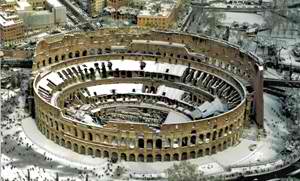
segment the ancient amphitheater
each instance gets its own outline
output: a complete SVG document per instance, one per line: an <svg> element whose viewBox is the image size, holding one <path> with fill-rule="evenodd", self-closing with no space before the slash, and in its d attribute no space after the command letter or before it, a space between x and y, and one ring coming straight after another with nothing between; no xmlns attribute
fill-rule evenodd
<svg viewBox="0 0 300 181"><path fill-rule="evenodd" d="M49 37L39 42L36 50L32 76L35 113L36 123L40 131L49 139L61 146L79 153L99 157L108 158L114 161L120 160L146 162L182 160L191 159L216 153L238 144L243 128L253 119L261 128L263 124L262 73L263 69L258 58L250 53L241 51L238 47L206 37L180 33L155 31L135 28L129 29L101 29L96 32L65 34L61 34Z"/></svg>

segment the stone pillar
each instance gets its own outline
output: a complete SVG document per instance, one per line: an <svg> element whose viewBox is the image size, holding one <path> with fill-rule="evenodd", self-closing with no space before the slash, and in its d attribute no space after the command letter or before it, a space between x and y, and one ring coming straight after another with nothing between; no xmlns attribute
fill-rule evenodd
<svg viewBox="0 0 300 181"><path fill-rule="evenodd" d="M254 96L254 106L256 122L259 128L263 128L264 113L264 109L263 92L263 66L258 66L256 72L256 77L254 81L254 91L255 95Z"/></svg>

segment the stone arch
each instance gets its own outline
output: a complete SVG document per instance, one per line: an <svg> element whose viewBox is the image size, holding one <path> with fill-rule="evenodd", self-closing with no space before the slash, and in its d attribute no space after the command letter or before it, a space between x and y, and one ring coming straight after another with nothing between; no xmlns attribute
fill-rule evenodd
<svg viewBox="0 0 300 181"><path fill-rule="evenodd" d="M43 66L46 66L46 60L43 60L42 62Z"/></svg>
<svg viewBox="0 0 300 181"><path fill-rule="evenodd" d="M93 149L89 147L88 150L88 155L94 155L93 150Z"/></svg>
<svg viewBox="0 0 300 181"><path fill-rule="evenodd" d="M48 59L48 63L49 65L52 64L52 58L50 56Z"/></svg>
<svg viewBox="0 0 300 181"><path fill-rule="evenodd" d="M58 62L59 60L58 55L56 55L55 58L55 62Z"/></svg>
<svg viewBox="0 0 300 181"><path fill-rule="evenodd" d="M62 137L60 144L61 142L61 146L65 147L65 141Z"/></svg>
<svg viewBox="0 0 300 181"><path fill-rule="evenodd" d="M73 53L71 52L69 52L68 56L69 58L73 58Z"/></svg>
<svg viewBox="0 0 300 181"><path fill-rule="evenodd" d="M197 156L198 157L202 157L203 155L203 150L201 148L199 151L198 149Z"/></svg>
<svg viewBox="0 0 300 181"><path fill-rule="evenodd" d="M118 145L118 140L116 136L113 136L112 139L112 144L114 145Z"/></svg>
<svg viewBox="0 0 300 181"><path fill-rule="evenodd" d="M204 135L202 134L199 135L199 140L200 142L204 142Z"/></svg>
<svg viewBox="0 0 300 181"><path fill-rule="evenodd" d="M71 149L71 145L72 145L70 141L67 141L66 146L66 148Z"/></svg>
<svg viewBox="0 0 300 181"><path fill-rule="evenodd" d="M216 140L217 136L217 131L214 131L213 134L213 139L211 140Z"/></svg>
<svg viewBox="0 0 300 181"><path fill-rule="evenodd" d="M222 151L222 144L220 142L218 145L217 151Z"/></svg>
<svg viewBox="0 0 300 181"><path fill-rule="evenodd" d="M75 53L75 57L77 58L80 57L80 51L78 49Z"/></svg>
<svg viewBox="0 0 300 181"><path fill-rule="evenodd" d="M225 140L223 143L223 149L224 151L227 147L227 142Z"/></svg>
<svg viewBox="0 0 300 181"><path fill-rule="evenodd" d="M101 157L101 151L98 149L96 149L95 154L96 157Z"/></svg>
<svg viewBox="0 0 300 181"><path fill-rule="evenodd" d="M103 153L103 157L105 158L109 158L109 152L105 150Z"/></svg>
<svg viewBox="0 0 300 181"><path fill-rule="evenodd" d="M60 130L58 128L58 123L59 122L55 121L55 127L56 131Z"/></svg>
<svg viewBox="0 0 300 181"><path fill-rule="evenodd" d="M108 136L106 135L103 136L103 141L104 143L108 143Z"/></svg>
<svg viewBox="0 0 300 181"><path fill-rule="evenodd" d="M78 152L78 146L75 142L73 146L74 153L75 152L79 153Z"/></svg>
<svg viewBox="0 0 300 181"><path fill-rule="evenodd" d="M211 153L211 154L215 154L216 152L216 146L212 146Z"/></svg>
<svg viewBox="0 0 300 181"><path fill-rule="evenodd" d="M120 155L121 160L127 161L127 157L125 153L121 153L121 157Z"/></svg>
<svg viewBox="0 0 300 181"><path fill-rule="evenodd" d="M223 129L220 129L218 137L219 137L219 138L223 136Z"/></svg>
<svg viewBox="0 0 300 181"><path fill-rule="evenodd" d="M60 144L60 140L58 135L55 136L56 139L55 140L56 144Z"/></svg>
<svg viewBox="0 0 300 181"><path fill-rule="evenodd" d="M144 155L143 154L139 154L138 157L138 161L140 162L144 162Z"/></svg>
<svg viewBox="0 0 300 181"><path fill-rule="evenodd" d="M155 161L162 161L162 157L161 154L157 154L155 157Z"/></svg>
<svg viewBox="0 0 300 181"><path fill-rule="evenodd" d="M138 147L140 148L144 148L144 139L140 139L142 138L138 139Z"/></svg>
<svg viewBox="0 0 300 181"><path fill-rule="evenodd" d="M126 140L123 136L120 141L120 145L122 146L126 146Z"/></svg>
<svg viewBox="0 0 300 181"><path fill-rule="evenodd" d="M147 141L147 149L152 149L153 147L153 141L154 140L150 139L148 140Z"/></svg>
<svg viewBox="0 0 300 181"><path fill-rule="evenodd" d="M111 160L114 164L115 163L118 161L118 153L114 152L112 152L111 156Z"/></svg>
<svg viewBox="0 0 300 181"><path fill-rule="evenodd" d="M228 126L226 126L225 129L225 134L229 133L228 132Z"/></svg>
<svg viewBox="0 0 300 181"><path fill-rule="evenodd" d="M205 150L205 155L210 155L210 150L211 149L207 148Z"/></svg>
<svg viewBox="0 0 300 181"><path fill-rule="evenodd" d="M64 54L62 55L61 56L61 60L65 60L66 55Z"/></svg>
<svg viewBox="0 0 300 181"><path fill-rule="evenodd" d="M173 160L175 161L179 161L179 155L180 154L176 153L174 154L173 155Z"/></svg>
<svg viewBox="0 0 300 181"><path fill-rule="evenodd" d="M85 156L86 152L85 146L81 145L80 150L80 154L84 154Z"/></svg>
<svg viewBox="0 0 300 181"><path fill-rule="evenodd" d="M171 157L170 154L165 154L164 157L164 161L171 161Z"/></svg>
<svg viewBox="0 0 300 181"><path fill-rule="evenodd" d="M153 158L152 154L148 154L147 157L147 162L153 162Z"/></svg>
<svg viewBox="0 0 300 181"><path fill-rule="evenodd" d="M135 161L135 155L134 154L130 154L129 157L129 161Z"/></svg>
<svg viewBox="0 0 300 181"><path fill-rule="evenodd" d="M187 152L183 152L181 156L181 160L187 160L188 159Z"/></svg>
<svg viewBox="0 0 300 181"><path fill-rule="evenodd" d="M93 137L92 133L89 132L88 135L89 141L93 141Z"/></svg>
<svg viewBox="0 0 300 181"><path fill-rule="evenodd" d="M188 145L188 137L183 137L182 140L182 145L181 146L183 147Z"/></svg>
<svg viewBox="0 0 300 181"><path fill-rule="evenodd" d="M78 133L77 128L74 128L74 133L75 137L78 137Z"/></svg>
<svg viewBox="0 0 300 181"><path fill-rule="evenodd" d="M155 146L156 146L157 149L161 149L162 147L162 140L161 139L157 139L156 142Z"/></svg>
<svg viewBox="0 0 300 181"><path fill-rule="evenodd" d="M191 151L190 154L190 158L196 158L196 152L195 151Z"/></svg>
<svg viewBox="0 0 300 181"><path fill-rule="evenodd" d="M206 139L210 139L211 135L210 131L209 133L206 134Z"/></svg>
<svg viewBox="0 0 300 181"><path fill-rule="evenodd" d="M87 50L85 50L82 52L82 56L87 56Z"/></svg>

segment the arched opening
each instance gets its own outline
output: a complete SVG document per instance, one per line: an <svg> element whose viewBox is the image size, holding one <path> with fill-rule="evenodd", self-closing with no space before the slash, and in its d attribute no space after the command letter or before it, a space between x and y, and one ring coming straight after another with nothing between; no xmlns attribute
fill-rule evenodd
<svg viewBox="0 0 300 181"><path fill-rule="evenodd" d="M220 129L219 134L218 136L221 137L223 136L223 129Z"/></svg>
<svg viewBox="0 0 300 181"><path fill-rule="evenodd" d="M71 149L71 142L69 141L67 141L66 148Z"/></svg>
<svg viewBox="0 0 300 181"><path fill-rule="evenodd" d="M56 143L59 144L60 144L60 140L58 136L56 136Z"/></svg>
<svg viewBox="0 0 300 181"><path fill-rule="evenodd" d="M103 140L104 143L108 143L108 136L104 135Z"/></svg>
<svg viewBox="0 0 300 181"><path fill-rule="evenodd" d="M199 135L199 140L200 142L204 142L204 135L202 134Z"/></svg>
<svg viewBox="0 0 300 181"><path fill-rule="evenodd" d="M96 157L101 157L101 151L98 149L96 149L95 154Z"/></svg>
<svg viewBox="0 0 300 181"><path fill-rule="evenodd" d="M97 54L102 54L102 49L98 49L97 52Z"/></svg>
<svg viewBox="0 0 300 181"><path fill-rule="evenodd" d="M92 148L88 148L88 155L93 155L93 149Z"/></svg>
<svg viewBox="0 0 300 181"><path fill-rule="evenodd" d="M140 162L144 162L144 155L143 154L139 154L138 157L138 161Z"/></svg>
<svg viewBox="0 0 300 181"><path fill-rule="evenodd" d="M223 149L226 149L227 147L227 142L225 140L223 143Z"/></svg>
<svg viewBox="0 0 300 181"><path fill-rule="evenodd" d="M207 133L206 135L206 139L210 139L211 135L211 133Z"/></svg>
<svg viewBox="0 0 300 181"><path fill-rule="evenodd" d="M153 140L147 140L147 149L152 149L153 147Z"/></svg>
<svg viewBox="0 0 300 181"><path fill-rule="evenodd" d="M152 154L148 154L147 157L147 162L153 162L153 158Z"/></svg>
<svg viewBox="0 0 300 181"><path fill-rule="evenodd" d="M65 60L65 56L67 55L64 54L62 55L61 56L61 60Z"/></svg>
<svg viewBox="0 0 300 181"><path fill-rule="evenodd" d="M212 148L212 154L215 154L216 152L216 147L214 145Z"/></svg>
<svg viewBox="0 0 300 181"><path fill-rule="evenodd" d="M44 59L42 62L43 66L46 66L46 61Z"/></svg>
<svg viewBox="0 0 300 181"><path fill-rule="evenodd" d="M75 57L80 57L80 52L78 51L75 52Z"/></svg>
<svg viewBox="0 0 300 181"><path fill-rule="evenodd" d="M176 152L173 156L173 160L178 161L179 161L179 154L177 153Z"/></svg>
<svg viewBox="0 0 300 181"><path fill-rule="evenodd" d="M125 153L121 153L121 160L126 161L127 161L127 158Z"/></svg>
<svg viewBox="0 0 300 181"><path fill-rule="evenodd" d="M211 149L207 148L205 150L205 155L210 155L210 150Z"/></svg>
<svg viewBox="0 0 300 181"><path fill-rule="evenodd" d="M162 156L159 154L158 153L155 157L155 160L158 161L162 161Z"/></svg>
<svg viewBox="0 0 300 181"><path fill-rule="evenodd" d="M77 152L78 154L78 145L75 143L73 146L74 152Z"/></svg>
<svg viewBox="0 0 300 181"><path fill-rule="evenodd" d="M201 148L199 151L198 149L197 157L202 157L203 155L203 150Z"/></svg>
<svg viewBox="0 0 300 181"><path fill-rule="evenodd" d="M190 154L190 158L196 158L196 152L195 151L191 151Z"/></svg>
<svg viewBox="0 0 300 181"><path fill-rule="evenodd" d="M226 126L225 129L225 134L229 133L228 132L228 126Z"/></svg>
<svg viewBox="0 0 300 181"><path fill-rule="evenodd" d="M164 161L170 161L171 159L171 158L170 154L165 154L164 157Z"/></svg>
<svg viewBox="0 0 300 181"><path fill-rule="evenodd" d="M135 155L134 154L130 154L129 157L129 161L135 161Z"/></svg>
<svg viewBox="0 0 300 181"><path fill-rule="evenodd" d="M82 52L82 56L87 56L87 50L85 50Z"/></svg>
<svg viewBox="0 0 300 181"><path fill-rule="evenodd" d="M58 124L56 120L55 122L55 127L58 132Z"/></svg>
<svg viewBox="0 0 300 181"><path fill-rule="evenodd" d="M142 139L138 139L138 144L139 148L144 148L144 140Z"/></svg>
<svg viewBox="0 0 300 181"><path fill-rule="evenodd" d="M222 145L220 144L218 144L218 151L222 151Z"/></svg>
<svg viewBox="0 0 300 181"><path fill-rule="evenodd" d="M104 159L105 158L109 158L109 152L108 151L104 151L103 154Z"/></svg>
<svg viewBox="0 0 300 181"><path fill-rule="evenodd" d="M80 153L85 155L86 153L85 147L82 145L80 149Z"/></svg>
<svg viewBox="0 0 300 181"><path fill-rule="evenodd" d="M49 57L48 62L48 64L51 64L52 63L52 59L53 58Z"/></svg>
<svg viewBox="0 0 300 181"><path fill-rule="evenodd" d="M192 145L195 145L196 143L196 135L192 135L194 136L191 136L191 140L190 141Z"/></svg>
<svg viewBox="0 0 300 181"><path fill-rule="evenodd" d="M217 136L217 131L214 131L213 134L213 140L216 140Z"/></svg>
<svg viewBox="0 0 300 181"><path fill-rule="evenodd" d="M91 141L93 141L93 135L90 133L88 133L89 139Z"/></svg>
<svg viewBox="0 0 300 181"><path fill-rule="evenodd" d="M113 136L112 139L112 144L114 145L118 145L118 141L117 137Z"/></svg>
<svg viewBox="0 0 300 181"><path fill-rule="evenodd" d="M65 147L65 141L62 137L61 142L61 146Z"/></svg>
<svg viewBox="0 0 300 181"><path fill-rule="evenodd" d="M60 61L57 59L59 59L57 54L55 57L55 62L56 62Z"/></svg>
<svg viewBox="0 0 300 181"><path fill-rule="evenodd" d="M161 149L162 147L162 140L161 139L157 139L156 142L156 147L157 149Z"/></svg>
<svg viewBox="0 0 300 181"><path fill-rule="evenodd" d="M182 140L182 145L183 147L188 145L188 137L183 137Z"/></svg>
<svg viewBox="0 0 300 181"><path fill-rule="evenodd" d="M181 160L187 160L187 153L185 152L183 152L181 158Z"/></svg>
<svg viewBox="0 0 300 181"><path fill-rule="evenodd" d="M114 163L116 163L118 160L118 154L115 152L113 152L111 157L111 161Z"/></svg>

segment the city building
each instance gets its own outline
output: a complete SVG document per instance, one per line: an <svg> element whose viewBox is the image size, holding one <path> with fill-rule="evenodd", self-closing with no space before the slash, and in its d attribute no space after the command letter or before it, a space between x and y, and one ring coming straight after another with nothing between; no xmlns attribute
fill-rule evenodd
<svg viewBox="0 0 300 181"><path fill-rule="evenodd" d="M176 21L176 17L181 1L179 0L178 1L174 0L175 1L165 1L159 2L161 1L157 1L151 2L153 1L147 1L148 3L143 7L146 8L142 10L137 17L137 25L141 27L149 26L152 27L159 29L166 29L170 27Z"/></svg>
<svg viewBox="0 0 300 181"><path fill-rule="evenodd" d="M27 2L31 5L33 10L45 10L46 0L27 0Z"/></svg>
<svg viewBox="0 0 300 181"><path fill-rule="evenodd" d="M91 17L95 17L99 16L105 6L105 0L88 0L88 12Z"/></svg>
<svg viewBox="0 0 300 181"><path fill-rule="evenodd" d="M54 23L58 25L64 25L66 22L66 7L61 4L58 0L47 0L46 3L46 9L47 9L53 13L54 15Z"/></svg>
<svg viewBox="0 0 300 181"><path fill-rule="evenodd" d="M8 45L18 43L22 41L24 37L24 24L22 20L17 16L13 14L11 15L8 14L4 12L1 12L0 15L0 43L3 45Z"/></svg>

